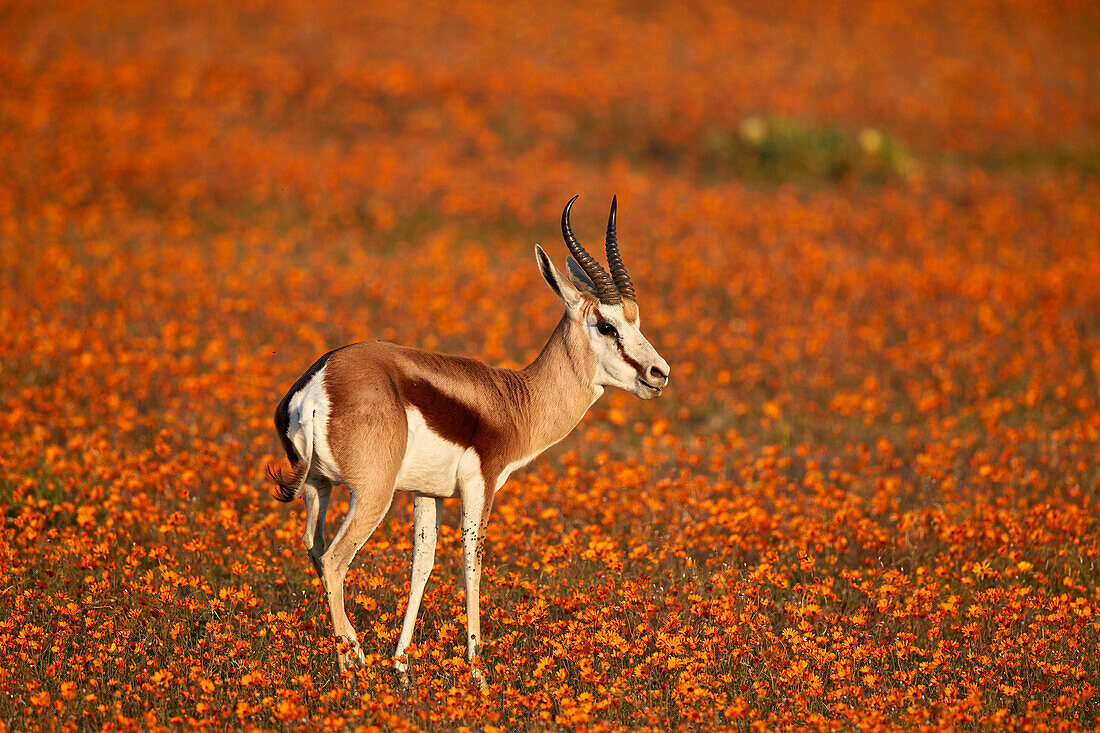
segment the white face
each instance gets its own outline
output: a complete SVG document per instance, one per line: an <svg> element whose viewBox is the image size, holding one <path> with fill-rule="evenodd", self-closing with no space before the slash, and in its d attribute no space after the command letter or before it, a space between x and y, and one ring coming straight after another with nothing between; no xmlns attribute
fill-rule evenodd
<svg viewBox="0 0 1100 733"><path fill-rule="evenodd" d="M643 399L648 399L660 396L662 389L668 382L669 366L642 334L636 307L632 309L633 320L629 320L623 305L609 305L600 303L588 309L584 317L584 326L596 360L596 370L595 381L597 385L619 387Z"/></svg>
<svg viewBox="0 0 1100 733"><path fill-rule="evenodd" d="M595 385L618 387L646 400L657 397L668 382L669 366L642 334L636 305L631 301L610 305L598 301L591 295L593 288L578 266L570 259L571 278L567 279L560 274L540 247L536 247L537 257L543 277L564 302L572 318L584 331L596 360Z"/></svg>

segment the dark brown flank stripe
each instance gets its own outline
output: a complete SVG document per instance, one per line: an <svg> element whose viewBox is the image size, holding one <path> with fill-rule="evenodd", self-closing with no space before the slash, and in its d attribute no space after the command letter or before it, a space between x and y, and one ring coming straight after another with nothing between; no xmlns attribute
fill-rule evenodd
<svg viewBox="0 0 1100 733"><path fill-rule="evenodd" d="M404 396L421 414L430 429L445 440L465 448L473 447L479 421L478 415L467 405L443 392L429 382L422 380L413 380L401 385L401 391Z"/></svg>
<svg viewBox="0 0 1100 733"><path fill-rule="evenodd" d="M526 386L515 372L495 370L473 360L452 356L450 364L440 363L438 367L470 374L474 381L491 386L479 412L472 403L465 400L461 390L450 393L424 378L399 382L399 390L405 400L419 411L432 431L451 443L474 450L480 461L486 501L491 503L496 486L496 479L512 457L523 452L520 426L512 419L508 406L526 403ZM414 351L414 358L422 358L430 364L432 355Z"/></svg>
<svg viewBox="0 0 1100 733"><path fill-rule="evenodd" d="M451 443L475 450L480 460L487 498L491 501L497 475L526 449L512 406L527 403L525 378L515 371L494 369L469 358L430 353L377 342L349 347L347 357L333 361L325 379L333 404L329 420L329 437L339 469L352 476L368 472L367 465L381 460L374 452L391 446L380 444L378 432L390 432L395 426L380 424L394 412L404 420L404 404L416 408L431 431ZM397 469L406 449L406 425L397 426L396 455L388 458ZM359 364L371 364L371 370L361 370Z"/></svg>
<svg viewBox="0 0 1100 733"><path fill-rule="evenodd" d="M382 342L357 343L333 354L325 371L325 389L330 401L328 440L337 466L349 486L392 494L391 473L395 477L407 448L406 405L417 408L430 430L451 443L475 450L480 460L487 502L492 500L498 477L507 465L557 441L572 430L591 402L591 388L587 382L595 363L582 328L565 315L537 360L525 370L497 369L468 358L409 349Z"/></svg>

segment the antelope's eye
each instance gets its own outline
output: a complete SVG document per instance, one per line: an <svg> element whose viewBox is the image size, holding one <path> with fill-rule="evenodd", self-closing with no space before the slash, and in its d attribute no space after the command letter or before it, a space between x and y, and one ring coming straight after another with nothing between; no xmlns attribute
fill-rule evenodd
<svg viewBox="0 0 1100 733"><path fill-rule="evenodd" d="M599 333L605 336L612 337L617 337L618 335L617 329L611 324L606 322L599 322L596 326Z"/></svg>

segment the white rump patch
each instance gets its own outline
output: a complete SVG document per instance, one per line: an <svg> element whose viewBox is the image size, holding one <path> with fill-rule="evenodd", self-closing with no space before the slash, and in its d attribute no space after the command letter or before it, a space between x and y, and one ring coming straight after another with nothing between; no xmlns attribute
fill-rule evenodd
<svg viewBox="0 0 1100 733"><path fill-rule="evenodd" d="M311 470L322 474L336 483L342 483L342 478L337 467L327 440L327 433L330 401L324 388L324 376L327 365L316 372L303 389L292 395L288 408L289 421L287 435L301 456L309 461L311 457L306 455L309 451L311 442L313 454ZM312 441L307 438L308 434L312 434Z"/></svg>

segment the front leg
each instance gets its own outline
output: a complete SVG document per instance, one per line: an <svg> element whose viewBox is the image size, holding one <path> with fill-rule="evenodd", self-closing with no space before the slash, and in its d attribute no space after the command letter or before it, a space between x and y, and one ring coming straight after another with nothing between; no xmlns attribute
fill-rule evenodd
<svg viewBox="0 0 1100 733"><path fill-rule="evenodd" d="M401 634L394 655L394 666L403 684L408 684L407 663L401 659L412 640L414 628L427 581L433 568L442 499L416 494L413 501L414 529L414 544L410 591Z"/></svg>
<svg viewBox="0 0 1100 733"><path fill-rule="evenodd" d="M480 666L482 643L480 627L480 582L484 549L484 537L493 495L482 486L471 486L462 496L462 517L463 551L466 591L468 661L471 669L471 676L483 692L489 687Z"/></svg>

